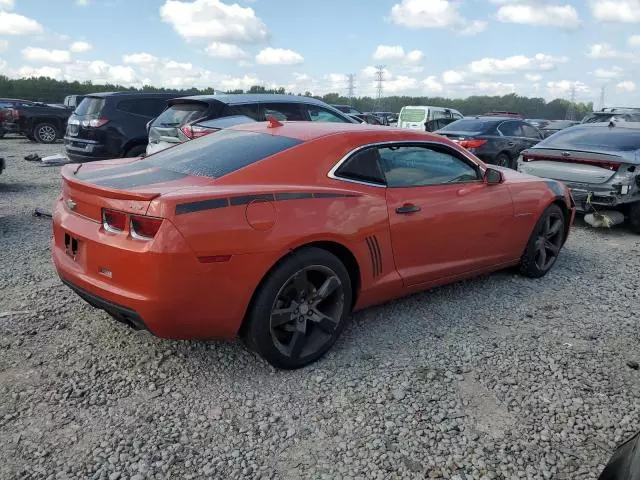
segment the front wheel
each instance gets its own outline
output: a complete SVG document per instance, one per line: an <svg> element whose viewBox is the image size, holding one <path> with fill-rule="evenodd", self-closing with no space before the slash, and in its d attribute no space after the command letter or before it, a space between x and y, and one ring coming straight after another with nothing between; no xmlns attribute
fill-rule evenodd
<svg viewBox="0 0 640 480"><path fill-rule="evenodd" d="M551 269L556 261L565 239L565 217L561 209L556 205L552 203L544 212L538 221L534 229L528 242L521 260L520 272L525 276L533 278L539 278L547 274Z"/></svg>
<svg viewBox="0 0 640 480"><path fill-rule="evenodd" d="M34 129L33 135L35 139L38 143L49 144L55 143L58 137L58 131L54 124L47 123L39 123Z"/></svg>
<svg viewBox="0 0 640 480"><path fill-rule="evenodd" d="M352 288L349 275L345 267L339 259L325 250L309 247L295 252L284 259L270 272L259 289L249 311L246 326L243 330L242 336L248 346L276 368L295 369L303 367L317 360L331 348L344 328L346 319L350 312L352 299Z"/></svg>
<svg viewBox="0 0 640 480"><path fill-rule="evenodd" d="M125 153L125 157L129 158L138 157L142 155L146 152L146 145L138 145L131 148Z"/></svg>
<svg viewBox="0 0 640 480"><path fill-rule="evenodd" d="M505 153L499 153L495 158L494 162L496 166L497 166L514 169L514 166L511 158Z"/></svg>

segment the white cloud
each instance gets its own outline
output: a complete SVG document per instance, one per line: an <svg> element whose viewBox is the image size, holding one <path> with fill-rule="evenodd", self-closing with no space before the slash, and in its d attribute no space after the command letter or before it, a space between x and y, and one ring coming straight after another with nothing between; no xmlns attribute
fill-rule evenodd
<svg viewBox="0 0 640 480"><path fill-rule="evenodd" d="M505 95L510 93L514 93L517 89L516 85L512 83L492 82L477 82L473 84L472 89L477 92L482 92L483 94L500 95Z"/></svg>
<svg viewBox="0 0 640 480"><path fill-rule="evenodd" d="M93 47L90 43L82 41L76 41L71 44L70 48L71 52L78 53L84 53L89 51L93 49Z"/></svg>
<svg viewBox="0 0 640 480"><path fill-rule="evenodd" d="M442 79L445 84L452 85L460 84L464 82L465 78L465 73L452 70L448 70L450 71L445 71L442 75Z"/></svg>
<svg viewBox="0 0 640 480"><path fill-rule="evenodd" d="M543 77L539 74L533 74L527 73L529 74L525 74L525 78L530 81L536 83L541 81Z"/></svg>
<svg viewBox="0 0 640 480"><path fill-rule="evenodd" d="M546 84L549 94L553 96L559 96L566 95L570 93L574 86L577 93L584 93L586 94L590 92L590 90L588 86L582 82L574 82L567 80L563 80L559 81L551 81Z"/></svg>
<svg viewBox="0 0 640 480"><path fill-rule="evenodd" d="M464 21L460 16L458 9L458 3L447 0L402 0L401 3L393 5L390 12L390 19L396 24L410 28L441 28L459 24Z"/></svg>
<svg viewBox="0 0 640 480"><path fill-rule="evenodd" d="M8 49L9 43L7 40L1 39L0 40L0 52L4 51Z"/></svg>
<svg viewBox="0 0 640 480"><path fill-rule="evenodd" d="M580 27L580 20L576 9L570 5L552 5L545 2L535 2L533 3L506 4L498 8L497 17L501 22L510 23L556 27L570 30Z"/></svg>
<svg viewBox="0 0 640 480"><path fill-rule="evenodd" d="M45 66L37 68L33 67L23 66L18 71L20 78L41 77L49 77L58 80L62 80L62 69L57 67Z"/></svg>
<svg viewBox="0 0 640 480"><path fill-rule="evenodd" d="M256 63L263 65L296 65L304 62L304 57L298 53L289 49L273 48L269 47L260 51L256 56Z"/></svg>
<svg viewBox="0 0 640 480"><path fill-rule="evenodd" d="M628 44L633 47L640 47L640 35L633 35L628 38Z"/></svg>
<svg viewBox="0 0 640 480"><path fill-rule="evenodd" d="M384 93L387 95L391 95L416 89L418 86L418 82L415 78L404 76L399 75L388 80L384 83Z"/></svg>
<svg viewBox="0 0 640 480"><path fill-rule="evenodd" d="M546 71L554 69L558 63L564 63L569 60L565 57L555 57L548 55L539 53L532 57L527 57L523 55L517 55L503 59L487 58L471 62L469 65L470 72L481 75L488 75L511 74L521 71L535 71L537 70Z"/></svg>
<svg viewBox="0 0 640 480"><path fill-rule="evenodd" d="M259 78L246 75L245 76L236 78L232 77L229 77L222 80L219 83L223 90L232 90L241 89L246 90L255 85L262 85L263 83Z"/></svg>
<svg viewBox="0 0 640 480"><path fill-rule="evenodd" d="M407 53L406 54L402 46L398 46L378 45L373 55L373 60L384 61L399 61L410 65L414 65L421 62L424 57L424 53L419 50L413 50Z"/></svg>
<svg viewBox="0 0 640 480"><path fill-rule="evenodd" d="M76 0L76 5L81 6L85 6L89 5L90 1L91 0Z"/></svg>
<svg viewBox="0 0 640 480"><path fill-rule="evenodd" d="M247 55L246 52L236 45L227 43L219 42L213 42L206 47L205 52L210 56L215 58L228 59L239 59L246 58Z"/></svg>
<svg viewBox="0 0 640 480"><path fill-rule="evenodd" d="M39 33L43 31L43 27L36 21L18 14L10 13L4 11L0 11L0 34L9 35L23 35Z"/></svg>
<svg viewBox="0 0 640 480"><path fill-rule="evenodd" d="M630 54L616 51L610 44L606 43L596 44L590 45L587 55L589 58L598 59L630 58L632 56Z"/></svg>
<svg viewBox="0 0 640 480"><path fill-rule="evenodd" d="M626 80L628 81L623 81L617 84L616 87L617 91L627 93L631 93L635 92L636 88L636 84L632 81Z"/></svg>
<svg viewBox="0 0 640 480"><path fill-rule="evenodd" d="M12 9L14 6L15 5L14 0L0 0L0 8L8 9Z"/></svg>
<svg viewBox="0 0 640 480"><path fill-rule="evenodd" d="M590 73L594 76L600 79L613 79L619 77L623 73L623 69L619 67L615 66L608 70L599 68Z"/></svg>
<svg viewBox="0 0 640 480"><path fill-rule="evenodd" d="M487 26L488 26L488 22L479 20L474 20L465 27L460 31L460 35L467 36L474 36L486 30Z"/></svg>
<svg viewBox="0 0 640 480"><path fill-rule="evenodd" d="M396 46L378 45L372 57L376 60L393 60L404 59L405 55L404 49L400 46Z"/></svg>
<svg viewBox="0 0 640 480"><path fill-rule="evenodd" d="M422 82L427 92L435 93L439 93L443 91L443 85L438 81L436 76L429 76Z"/></svg>
<svg viewBox="0 0 640 480"><path fill-rule="evenodd" d="M158 58L151 54L144 52L137 53L127 54L123 55L122 59L123 63L131 65L145 66L149 66L158 63Z"/></svg>
<svg viewBox="0 0 640 480"><path fill-rule="evenodd" d="M270 37L266 26L251 7L243 7L236 3L230 5L218 0L202 0L188 1L168 0L160 7L160 13L163 21L172 25L176 32L186 39L208 39L228 43L242 42L252 44L264 42Z"/></svg>
<svg viewBox="0 0 640 480"><path fill-rule="evenodd" d="M593 17L600 21L606 22L629 23L640 23L640 0L590 0L590 6Z"/></svg>
<svg viewBox="0 0 640 480"><path fill-rule="evenodd" d="M27 47L22 50L22 56L29 61L39 63L68 63L71 59L70 52L65 50L49 50L41 48Z"/></svg>

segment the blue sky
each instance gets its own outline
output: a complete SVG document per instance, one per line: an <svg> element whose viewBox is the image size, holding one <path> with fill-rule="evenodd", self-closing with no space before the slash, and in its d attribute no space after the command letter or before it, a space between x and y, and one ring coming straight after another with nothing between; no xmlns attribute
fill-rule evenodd
<svg viewBox="0 0 640 480"><path fill-rule="evenodd" d="M640 0L236 0L54 0L0 0L0 72L15 78L42 74L59 79L182 87L247 88L252 85L281 86L296 92L347 92L347 73L355 74L356 95L375 94L374 65L385 65L384 93L460 97L476 94L501 94L510 92L547 98L568 97L573 85L579 101L593 101L598 107L601 87L606 87L606 105L640 105Z"/></svg>

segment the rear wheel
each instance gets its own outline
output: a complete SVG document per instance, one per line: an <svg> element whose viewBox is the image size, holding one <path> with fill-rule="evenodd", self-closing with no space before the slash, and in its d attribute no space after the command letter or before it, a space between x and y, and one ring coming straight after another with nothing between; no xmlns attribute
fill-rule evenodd
<svg viewBox="0 0 640 480"><path fill-rule="evenodd" d="M48 123L40 123L34 128L33 135L35 139L38 143L48 144L52 144L57 140L58 136L58 131L54 124Z"/></svg>
<svg viewBox="0 0 640 480"><path fill-rule="evenodd" d="M125 157L137 157L141 155L146 152L146 146L144 145L138 145L131 148L125 153Z"/></svg>
<svg viewBox="0 0 640 480"><path fill-rule="evenodd" d="M629 229L636 234L640 234L640 202L636 202L631 204L628 210L628 219Z"/></svg>
<svg viewBox="0 0 640 480"><path fill-rule="evenodd" d="M495 162L494 160L495 165L508 168L513 168L515 167L511 164L513 163L510 157L505 153L499 153L495 158Z"/></svg>
<svg viewBox="0 0 640 480"><path fill-rule="evenodd" d="M323 356L333 345L342 331L351 306L352 289L349 275L345 267L337 257L327 251L316 248L305 248L287 257L270 272L260 288L248 313L247 324L242 334L247 345L276 368L295 369L308 365Z"/></svg>
<svg viewBox="0 0 640 480"><path fill-rule="evenodd" d="M561 209L557 205L553 204L547 208L538 221L531 235L521 260L520 272L525 276L535 278L539 278L547 274L551 269L556 261L565 239L565 218Z"/></svg>

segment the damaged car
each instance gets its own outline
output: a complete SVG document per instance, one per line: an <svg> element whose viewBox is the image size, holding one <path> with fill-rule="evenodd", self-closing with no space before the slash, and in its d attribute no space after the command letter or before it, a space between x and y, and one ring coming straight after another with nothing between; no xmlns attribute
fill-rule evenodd
<svg viewBox="0 0 640 480"><path fill-rule="evenodd" d="M587 222L595 226L622 223L626 215L630 229L636 233L640 233L640 123L635 122L605 123L583 124L565 129L544 140L533 147L522 152L518 160L518 168L520 172L563 182L570 188L578 211L592 214L590 219L586 217ZM604 221L594 225L594 216Z"/></svg>

